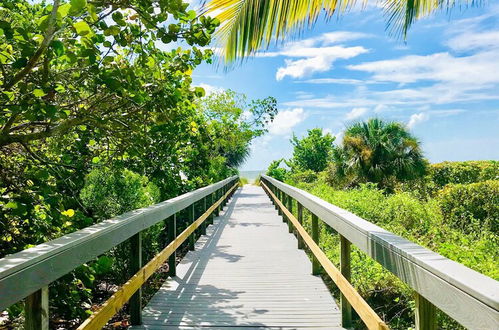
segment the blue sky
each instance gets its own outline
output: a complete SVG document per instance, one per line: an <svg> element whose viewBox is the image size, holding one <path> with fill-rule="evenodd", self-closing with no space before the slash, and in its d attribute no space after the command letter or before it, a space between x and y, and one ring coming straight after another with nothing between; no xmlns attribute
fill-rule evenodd
<svg viewBox="0 0 499 330"><path fill-rule="evenodd" d="M253 142L251 156L240 170L257 170L266 168L272 160L291 157L292 150L289 140L293 132L299 136L305 135L308 129L320 127L333 134L340 140L345 126L352 122L375 116L385 119L403 122L421 141L425 156L431 161L485 159L499 159L499 5L441 13L417 22L410 31L406 42L391 36L387 32L382 10L374 6L361 10L354 10L341 18L327 21L320 19L314 28L289 42L272 47L227 72L222 68L206 64L201 65L193 73L194 84L202 86L209 92L224 89L231 89L245 94L250 98L276 97L280 113L269 129L269 133Z"/></svg>

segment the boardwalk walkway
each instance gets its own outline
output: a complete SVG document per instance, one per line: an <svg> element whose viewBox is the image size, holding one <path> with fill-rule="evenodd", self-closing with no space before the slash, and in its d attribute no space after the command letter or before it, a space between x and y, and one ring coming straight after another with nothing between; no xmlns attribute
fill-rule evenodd
<svg viewBox="0 0 499 330"><path fill-rule="evenodd" d="M166 282L143 310L143 325L133 329L259 329L263 328L286 329L340 329L340 311L320 277L311 276L311 263L303 251L297 249L296 237L288 233L288 229L266 195L260 187L246 185L237 191L226 208L208 229L207 234L197 242L195 251L188 253L177 267L177 276Z"/></svg>

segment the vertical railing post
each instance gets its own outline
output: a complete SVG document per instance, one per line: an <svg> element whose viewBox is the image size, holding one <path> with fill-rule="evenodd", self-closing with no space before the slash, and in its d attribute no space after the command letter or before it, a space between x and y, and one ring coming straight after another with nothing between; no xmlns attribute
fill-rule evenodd
<svg viewBox="0 0 499 330"><path fill-rule="evenodd" d="M29 295L26 299L25 304L25 321L24 328L27 330L49 330L49 291L48 286L46 286Z"/></svg>
<svg viewBox="0 0 499 330"><path fill-rule="evenodd" d="M303 227L303 207L301 203L297 201L297 214L298 218L297 219L301 226L302 225ZM298 249L302 249L304 248L304 244L302 236L299 234L297 235L298 243Z"/></svg>
<svg viewBox="0 0 499 330"><path fill-rule="evenodd" d="M209 207L211 207L213 205L214 201L213 197L213 193L211 193L208 195ZM209 217L208 219L209 223L208 221L209 224L213 224L214 214L214 212L212 212Z"/></svg>
<svg viewBox="0 0 499 330"><path fill-rule="evenodd" d="M288 195L287 202L287 208L290 213L293 214L293 200L290 195L289 197ZM291 221L292 220L288 218L288 232L291 233L293 232L293 226Z"/></svg>
<svg viewBox="0 0 499 330"><path fill-rule="evenodd" d="M132 276L139 271L142 267L142 232L139 232L131 237L131 274ZM130 319L132 325L142 325L142 304L141 300L142 296L142 291L140 287L133 295L129 301L130 311Z"/></svg>
<svg viewBox="0 0 499 330"><path fill-rule="evenodd" d="M287 202L288 196L284 193L282 193L282 203L284 207L287 207ZM287 218L284 212L282 212L282 218L283 222L287 222Z"/></svg>
<svg viewBox="0 0 499 330"><path fill-rule="evenodd" d="M416 292L415 295L415 321L417 330L437 330L436 313L436 307L432 303L422 296Z"/></svg>
<svg viewBox="0 0 499 330"><path fill-rule="evenodd" d="M347 281L351 282L351 267L350 263L351 251L351 243L344 237L340 234L340 271ZM347 328L352 327L352 309L350 304L346 298L342 293L340 296L340 303L342 318L342 327Z"/></svg>
<svg viewBox="0 0 499 330"><path fill-rule="evenodd" d="M311 217L312 217L311 221L312 227L312 238L317 245L319 245L319 235L320 231L318 217L314 214L312 213ZM321 272L321 267L319 262L317 258L313 254L312 259L312 274L315 275L319 275Z"/></svg>
<svg viewBox="0 0 499 330"><path fill-rule="evenodd" d="M278 189L277 192L277 197L282 204L283 202L283 195L282 191L277 188ZM278 214L281 215L282 215L282 211L278 206Z"/></svg>
<svg viewBox="0 0 499 330"><path fill-rule="evenodd" d="M215 201L218 201L220 197L220 189L218 189L215 194ZM216 211L215 215L218 216L220 215L220 211L221 211L220 205L218 205L216 209Z"/></svg>
<svg viewBox="0 0 499 330"><path fill-rule="evenodd" d="M275 195L278 200L279 198L279 190L275 185L274 188L274 195ZM277 205L277 201L275 201L274 206L275 204L275 209L279 211L279 206Z"/></svg>
<svg viewBox="0 0 499 330"><path fill-rule="evenodd" d="M205 219L201 225L201 235L206 235L206 228L208 219ZM200 213L204 214L207 210L208 209L207 204L207 197L204 197L203 200L202 212Z"/></svg>
<svg viewBox="0 0 499 330"><path fill-rule="evenodd" d="M167 221L168 221L167 226L168 244L169 244L175 240L177 235L176 222L176 214L175 214L171 216L170 216ZM170 256L168 259L168 263L169 269L168 274L172 277L176 276L176 249Z"/></svg>
<svg viewBox="0 0 499 330"><path fill-rule="evenodd" d="M193 223L194 223L195 219L195 203L194 203L190 206L189 207L189 225ZM189 237L189 242L188 247L191 251L195 250L195 235L196 231L193 231Z"/></svg>

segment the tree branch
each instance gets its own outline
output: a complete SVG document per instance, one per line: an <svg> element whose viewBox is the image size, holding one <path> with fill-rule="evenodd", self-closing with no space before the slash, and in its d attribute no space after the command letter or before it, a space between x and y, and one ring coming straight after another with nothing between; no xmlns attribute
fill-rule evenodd
<svg viewBox="0 0 499 330"><path fill-rule="evenodd" d="M48 23L47 29L44 36L44 39L38 49L35 53L29 60L26 66L13 77L11 81L4 85L4 90L9 90L30 72L34 67L38 61L41 56L45 51L54 37L56 29L55 28L55 24L57 15L57 11L59 7L60 0L54 0L53 6Z"/></svg>

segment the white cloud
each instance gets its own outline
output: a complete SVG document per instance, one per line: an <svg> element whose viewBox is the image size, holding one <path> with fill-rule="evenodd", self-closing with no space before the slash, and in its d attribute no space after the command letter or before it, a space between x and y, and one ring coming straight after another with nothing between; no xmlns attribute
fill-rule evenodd
<svg viewBox="0 0 499 330"><path fill-rule="evenodd" d="M418 124L428 120L429 118L429 117L428 113L422 112L422 113L413 114L410 118L407 125L408 128L411 129Z"/></svg>
<svg viewBox="0 0 499 330"><path fill-rule="evenodd" d="M306 115L303 108L295 108L295 109L280 111L276 116L273 121L269 126L269 133L273 135L285 135L290 134L293 128L294 127L305 119Z"/></svg>
<svg viewBox="0 0 499 330"><path fill-rule="evenodd" d="M448 41L447 44L451 49L458 51L464 51L478 49L482 49L499 48L499 31L489 31L476 33L472 33L468 32L461 34L455 36Z"/></svg>
<svg viewBox="0 0 499 330"><path fill-rule="evenodd" d="M361 117L367 113L369 109L364 107L356 107L358 108L353 108L351 111L346 114L345 119L348 120L353 120Z"/></svg>
<svg viewBox="0 0 499 330"><path fill-rule="evenodd" d="M356 47L330 46L332 47L312 48L305 48L290 50L283 53L285 56L294 57L306 57L302 59L296 60L285 59L285 66L278 68L276 75L276 80L281 80L287 76L294 78L299 78L309 76L314 73L329 71L332 67L334 62L339 59L348 59L360 55L369 51L363 47L358 46Z"/></svg>
<svg viewBox="0 0 499 330"><path fill-rule="evenodd" d="M367 81L365 81L357 79L335 78L320 78L316 79L311 79L300 81L296 81L299 83L322 84L343 84L358 85L366 83L370 83Z"/></svg>
<svg viewBox="0 0 499 330"><path fill-rule="evenodd" d="M406 56L398 59L368 62L355 65L348 66L349 69L354 70L368 72L373 74L372 79L379 81L394 82L405 84L421 81L436 81L457 84L476 84L499 83L499 76L495 73L499 71L499 61L497 61L498 53L493 51L484 51L468 56L456 57L446 52L433 54L424 56L414 55Z"/></svg>
<svg viewBox="0 0 499 330"><path fill-rule="evenodd" d="M363 33L343 31L332 32L326 33L319 36L289 43L284 46L278 51L262 53L257 54L258 57L272 57L283 56L288 58L285 61L285 65L279 68L276 73L276 79L281 80L287 76L294 78L298 78L305 77L317 72L324 72L330 70L337 59L348 59L368 52L368 49L360 46L346 47L342 45L338 45L338 43L372 36Z"/></svg>

